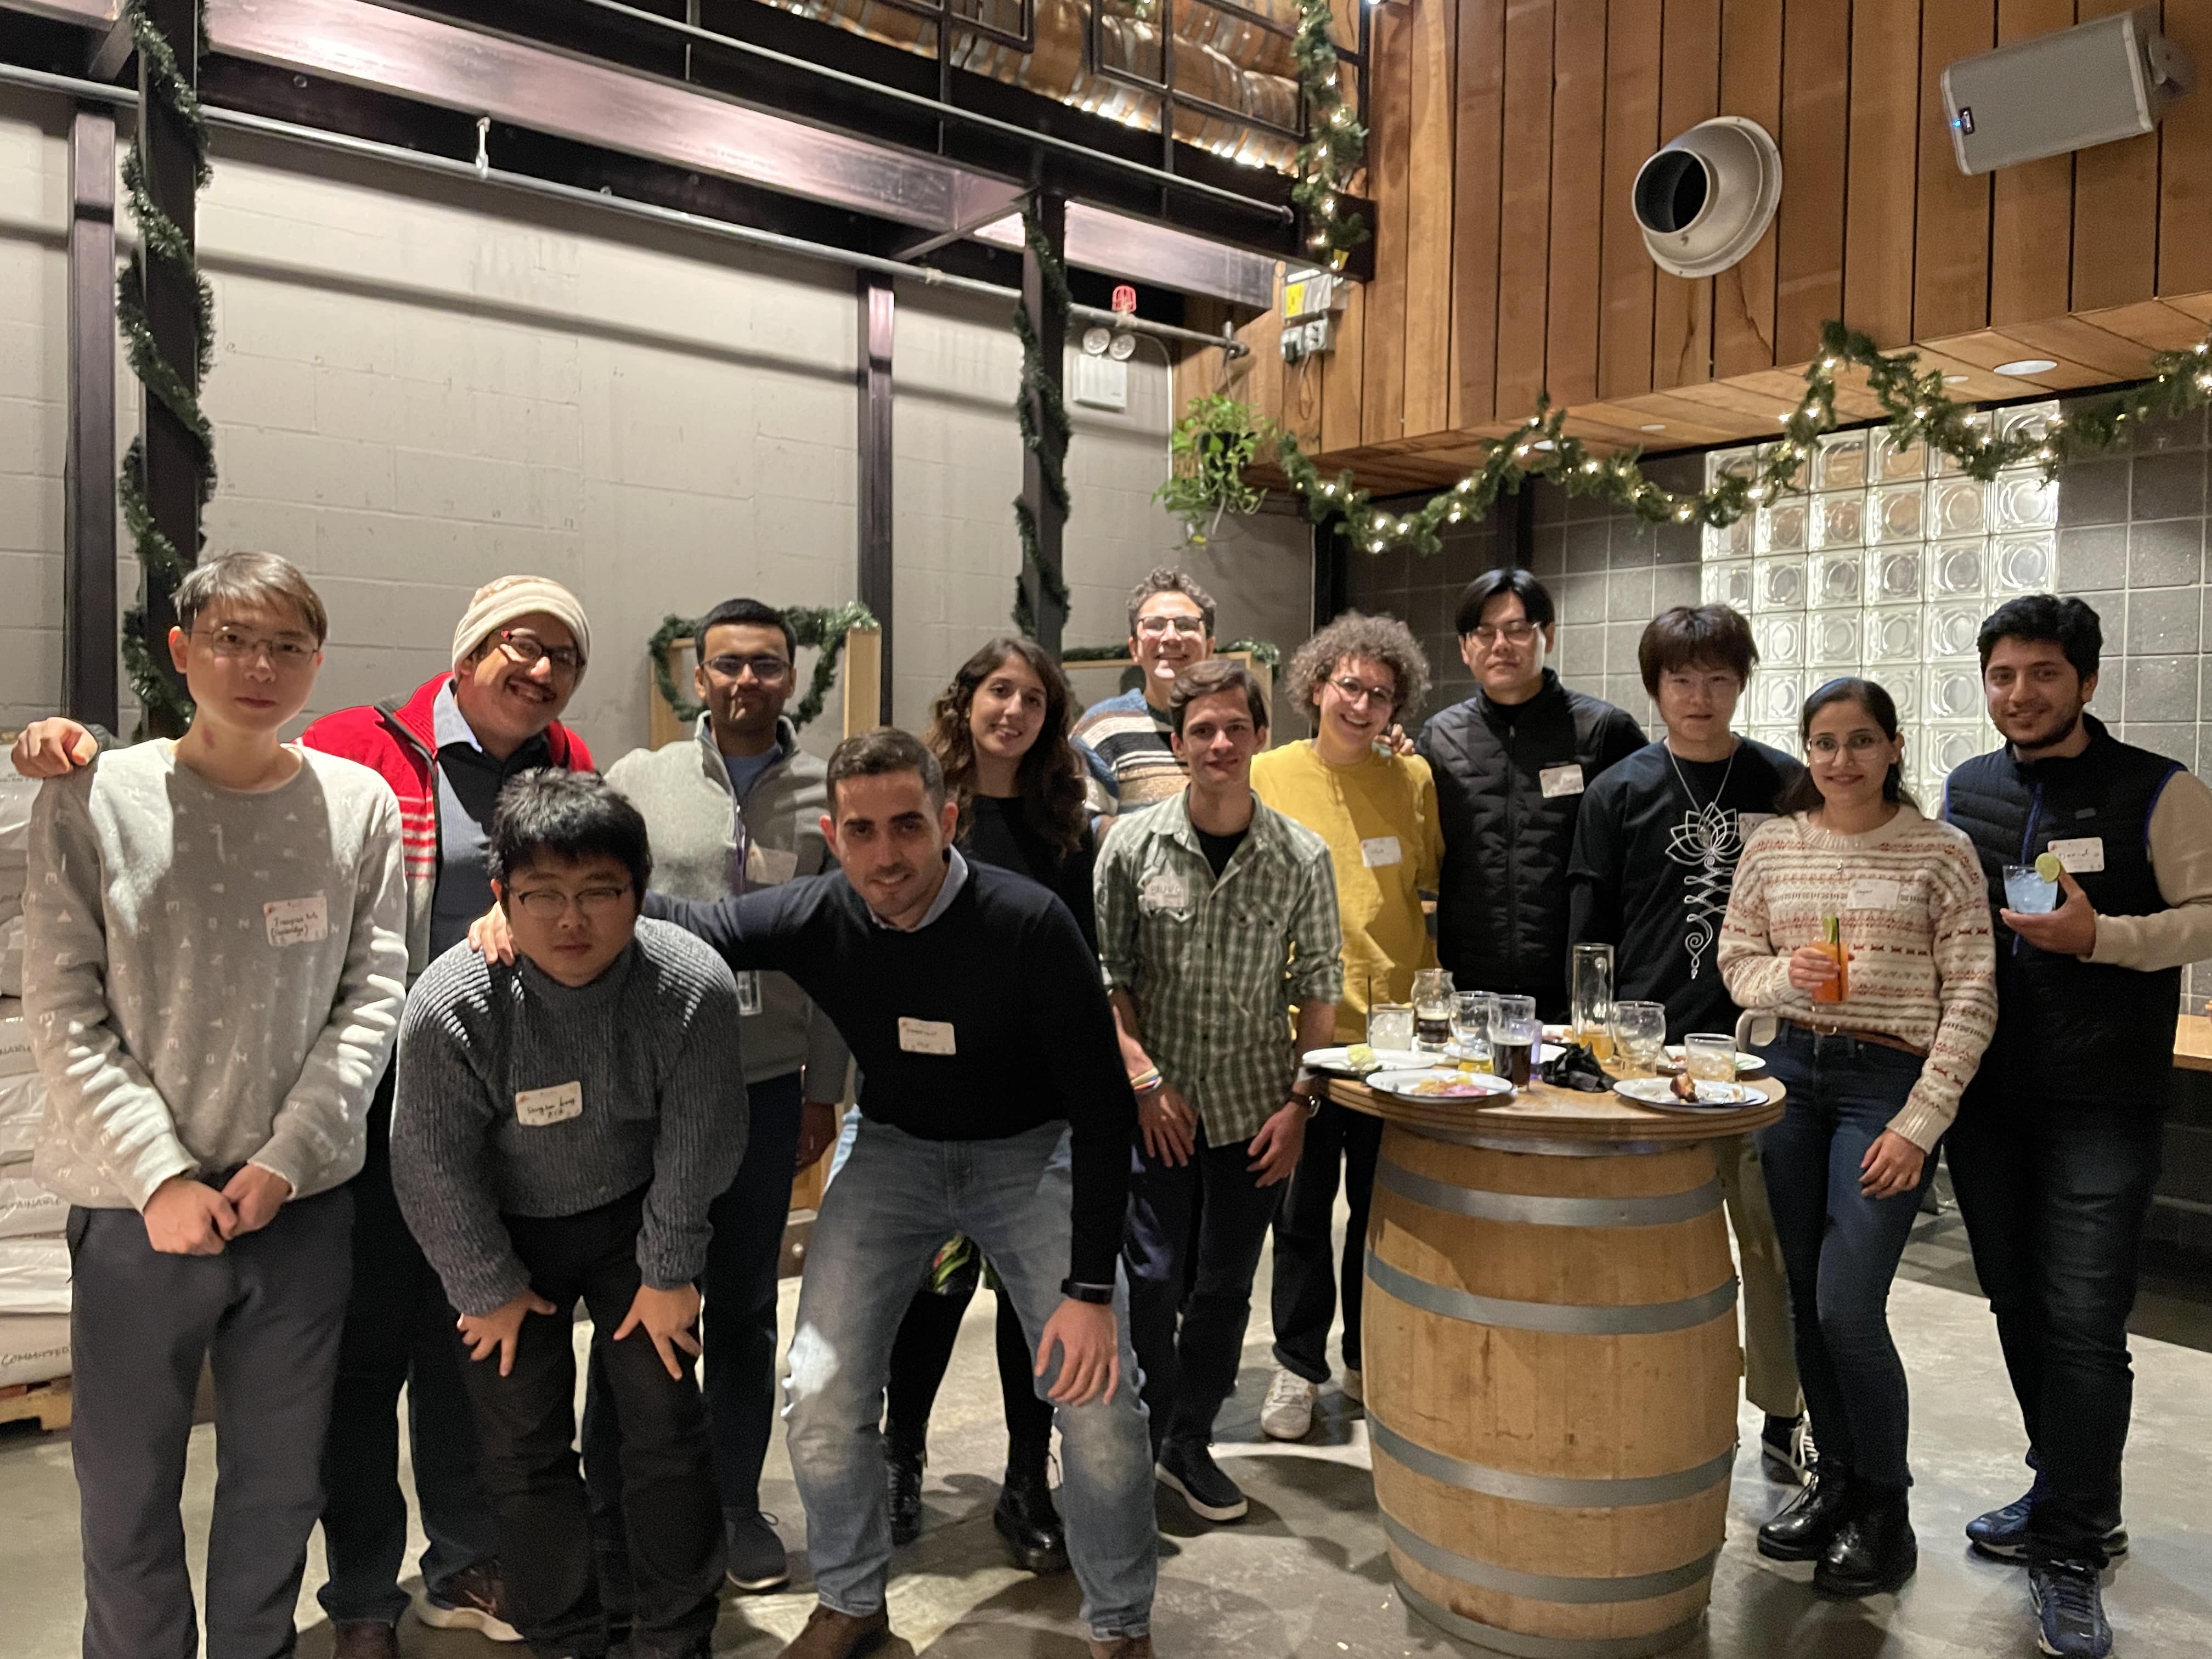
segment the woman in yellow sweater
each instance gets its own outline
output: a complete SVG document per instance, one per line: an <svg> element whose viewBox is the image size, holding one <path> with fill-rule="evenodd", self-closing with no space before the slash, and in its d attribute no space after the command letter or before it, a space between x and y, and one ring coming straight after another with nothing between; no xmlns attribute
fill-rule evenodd
<svg viewBox="0 0 2212 1659"><path fill-rule="evenodd" d="M1917 1565L1906 1502L1908 1405L1905 1376L1887 1325L1886 1300L1940 1140L1995 1029L1993 940L1985 886L1969 841L1955 828L1924 818L1900 783L1902 746L1893 702L1877 684L1846 678L1824 684L1806 701L1801 724L1809 769L1784 794L1779 816L1753 834L1740 862L1718 951L1718 965L1739 1007L1774 1011L1783 1022L1765 1057L1789 1092L1784 1120L1759 1134L1759 1151L1791 1292L1796 1356L1820 1453L1814 1480L1759 1534L1759 1552L1775 1559L1816 1561L1814 1586L1832 1595L1862 1596L1895 1590Z"/></svg>
<svg viewBox="0 0 2212 1659"><path fill-rule="evenodd" d="M1346 611L1295 653L1283 676L1286 705L1309 712L1316 737L1263 753L1252 763L1252 788L1267 805L1322 836L1330 848L1340 911L1346 994L1336 1012L1336 1039L1347 1043L1364 1040L1369 1001L1406 1001L1414 970L1437 963L1421 896L1436 889L1443 848L1435 787L1427 762L1395 750L1393 725L1419 708L1430 682L1428 662L1411 631L1398 619ZM1338 1303L1339 1266L1333 1259L1331 1221L1341 1168L1351 1215L1341 1278L1345 1395L1360 1401L1360 1253L1380 1139L1380 1121L1324 1101L1309 1127L1299 1165L1274 1225L1273 1312L1278 1370L1261 1417L1262 1430L1275 1439L1298 1440L1309 1431L1318 1387L1330 1377L1325 1345Z"/></svg>

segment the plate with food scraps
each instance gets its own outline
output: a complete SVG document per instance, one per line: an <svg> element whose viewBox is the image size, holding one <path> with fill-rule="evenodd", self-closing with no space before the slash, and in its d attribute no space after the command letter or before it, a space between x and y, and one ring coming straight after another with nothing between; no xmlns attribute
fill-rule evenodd
<svg viewBox="0 0 2212 1659"><path fill-rule="evenodd" d="M1680 1111L1725 1110L1760 1103L1765 1097L1761 1093L1739 1084L1692 1080L1685 1074L1675 1078L1641 1078L1619 1080L1613 1091L1628 1099L1655 1109ZM1683 1090L1694 1090L1694 1096L1685 1096Z"/></svg>
<svg viewBox="0 0 2212 1659"><path fill-rule="evenodd" d="M1430 1069L1377 1072L1364 1080L1370 1090L1400 1098L1427 1102L1443 1101L1457 1102L1512 1095L1515 1088L1508 1079L1491 1074Z"/></svg>
<svg viewBox="0 0 2212 1659"><path fill-rule="evenodd" d="M1752 1051L1738 1050L1735 1054L1736 1071L1740 1076L1765 1072L1767 1063L1762 1056ZM1665 1047L1664 1052L1670 1061L1678 1066L1683 1063L1686 1051L1681 1044L1669 1044Z"/></svg>
<svg viewBox="0 0 2212 1659"><path fill-rule="evenodd" d="M1388 1048L1376 1049L1363 1043L1317 1048L1301 1056L1303 1065L1310 1069L1347 1077L1363 1077L1377 1071L1411 1071L1448 1063L1444 1054Z"/></svg>

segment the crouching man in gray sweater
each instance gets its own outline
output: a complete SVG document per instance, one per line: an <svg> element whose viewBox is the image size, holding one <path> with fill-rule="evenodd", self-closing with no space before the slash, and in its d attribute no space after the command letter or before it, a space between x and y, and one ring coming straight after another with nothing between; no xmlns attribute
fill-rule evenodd
<svg viewBox="0 0 2212 1659"><path fill-rule="evenodd" d="M392 1140L393 1183L403 1212L459 1316L483 1449L484 1485L496 1510L513 1620L542 1659L601 1659L611 1639L595 1579L586 1495L574 1449L575 1376L568 1310L583 1300L621 1428L623 1499L635 1587L633 1652L641 1659L708 1656L725 1558L704 1407L691 1371L711 1202L729 1183L744 1152L747 1123L734 979L718 955L684 931L638 917L651 866L646 824L635 809L596 776L539 769L507 785L494 819L488 858L494 890L512 920L518 959L501 966L460 945L436 960L413 988L403 1018Z"/></svg>

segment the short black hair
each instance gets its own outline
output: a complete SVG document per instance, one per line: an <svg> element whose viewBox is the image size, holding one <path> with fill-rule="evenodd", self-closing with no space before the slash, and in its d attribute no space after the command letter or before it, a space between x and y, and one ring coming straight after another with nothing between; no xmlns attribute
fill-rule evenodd
<svg viewBox="0 0 2212 1659"><path fill-rule="evenodd" d="M843 739L832 752L827 766L825 786L830 817L836 819L839 811L838 786L848 778L884 775L906 771L916 772L933 807L941 807L948 794L940 760L917 736L899 728L886 726Z"/></svg>
<svg viewBox="0 0 2212 1659"><path fill-rule="evenodd" d="M2101 622L2095 610L2079 598L2061 598L2045 593L2023 596L2006 602L1987 618L1979 629L1977 641L1981 668L1985 672L1996 644L2007 637L2029 641L2048 641L2057 643L2079 678L2085 680L2099 672L2102 641Z"/></svg>
<svg viewBox="0 0 2212 1659"><path fill-rule="evenodd" d="M571 864L602 855L615 860L629 872L636 896L641 900L651 880L652 861L647 822L635 806L598 775L542 767L520 774L502 788L496 805L487 849L488 873L504 887L513 873L544 859Z"/></svg>
<svg viewBox="0 0 2212 1659"><path fill-rule="evenodd" d="M1188 705L1199 699L1224 693L1243 692L1255 727L1263 734L1269 727L1266 697L1257 678L1242 660L1233 657L1206 658L1183 668L1176 676L1168 696L1171 727L1176 736L1182 735Z"/></svg>
<svg viewBox="0 0 2212 1659"><path fill-rule="evenodd" d="M1528 622L1541 627L1553 624L1556 608L1547 590L1532 572L1523 567L1506 566L1486 571L1468 585L1461 598L1455 616L1455 631L1462 639L1472 634L1480 623L1483 611L1491 601L1508 595L1519 598Z"/></svg>
<svg viewBox="0 0 2212 1659"><path fill-rule="evenodd" d="M795 660L796 647L794 632L781 611L755 599L741 597L725 600L714 607L697 624L695 644L700 659L705 659L707 635L717 626L737 625L770 627L781 630L785 640L787 658Z"/></svg>
<svg viewBox="0 0 2212 1659"><path fill-rule="evenodd" d="M1732 608L1719 605L1670 607L1649 623L1639 639L1638 655L1643 683L1648 694L1656 698L1661 679L1666 673L1699 666L1729 671L1744 685L1759 658L1748 622Z"/></svg>

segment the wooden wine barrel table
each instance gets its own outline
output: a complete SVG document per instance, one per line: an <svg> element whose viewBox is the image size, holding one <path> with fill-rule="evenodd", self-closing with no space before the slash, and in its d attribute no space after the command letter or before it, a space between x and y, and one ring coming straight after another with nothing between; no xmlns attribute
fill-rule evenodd
<svg viewBox="0 0 2212 1659"><path fill-rule="evenodd" d="M1711 1140L1762 1127L1781 1116L1782 1085L1749 1079L1765 1098L1740 1110L1695 1116L1650 1110L1620 1097L1531 1086L1500 1105L1401 1101L1343 1079L1329 1085L1333 1099L1385 1120L1365 1249L1363 1376L1376 1491L1401 1594L1445 1633L1508 1654L1539 1659L1637 1659L1683 1644L1701 1629L1724 1530L1741 1366L1735 1310L1737 1291Z"/></svg>

